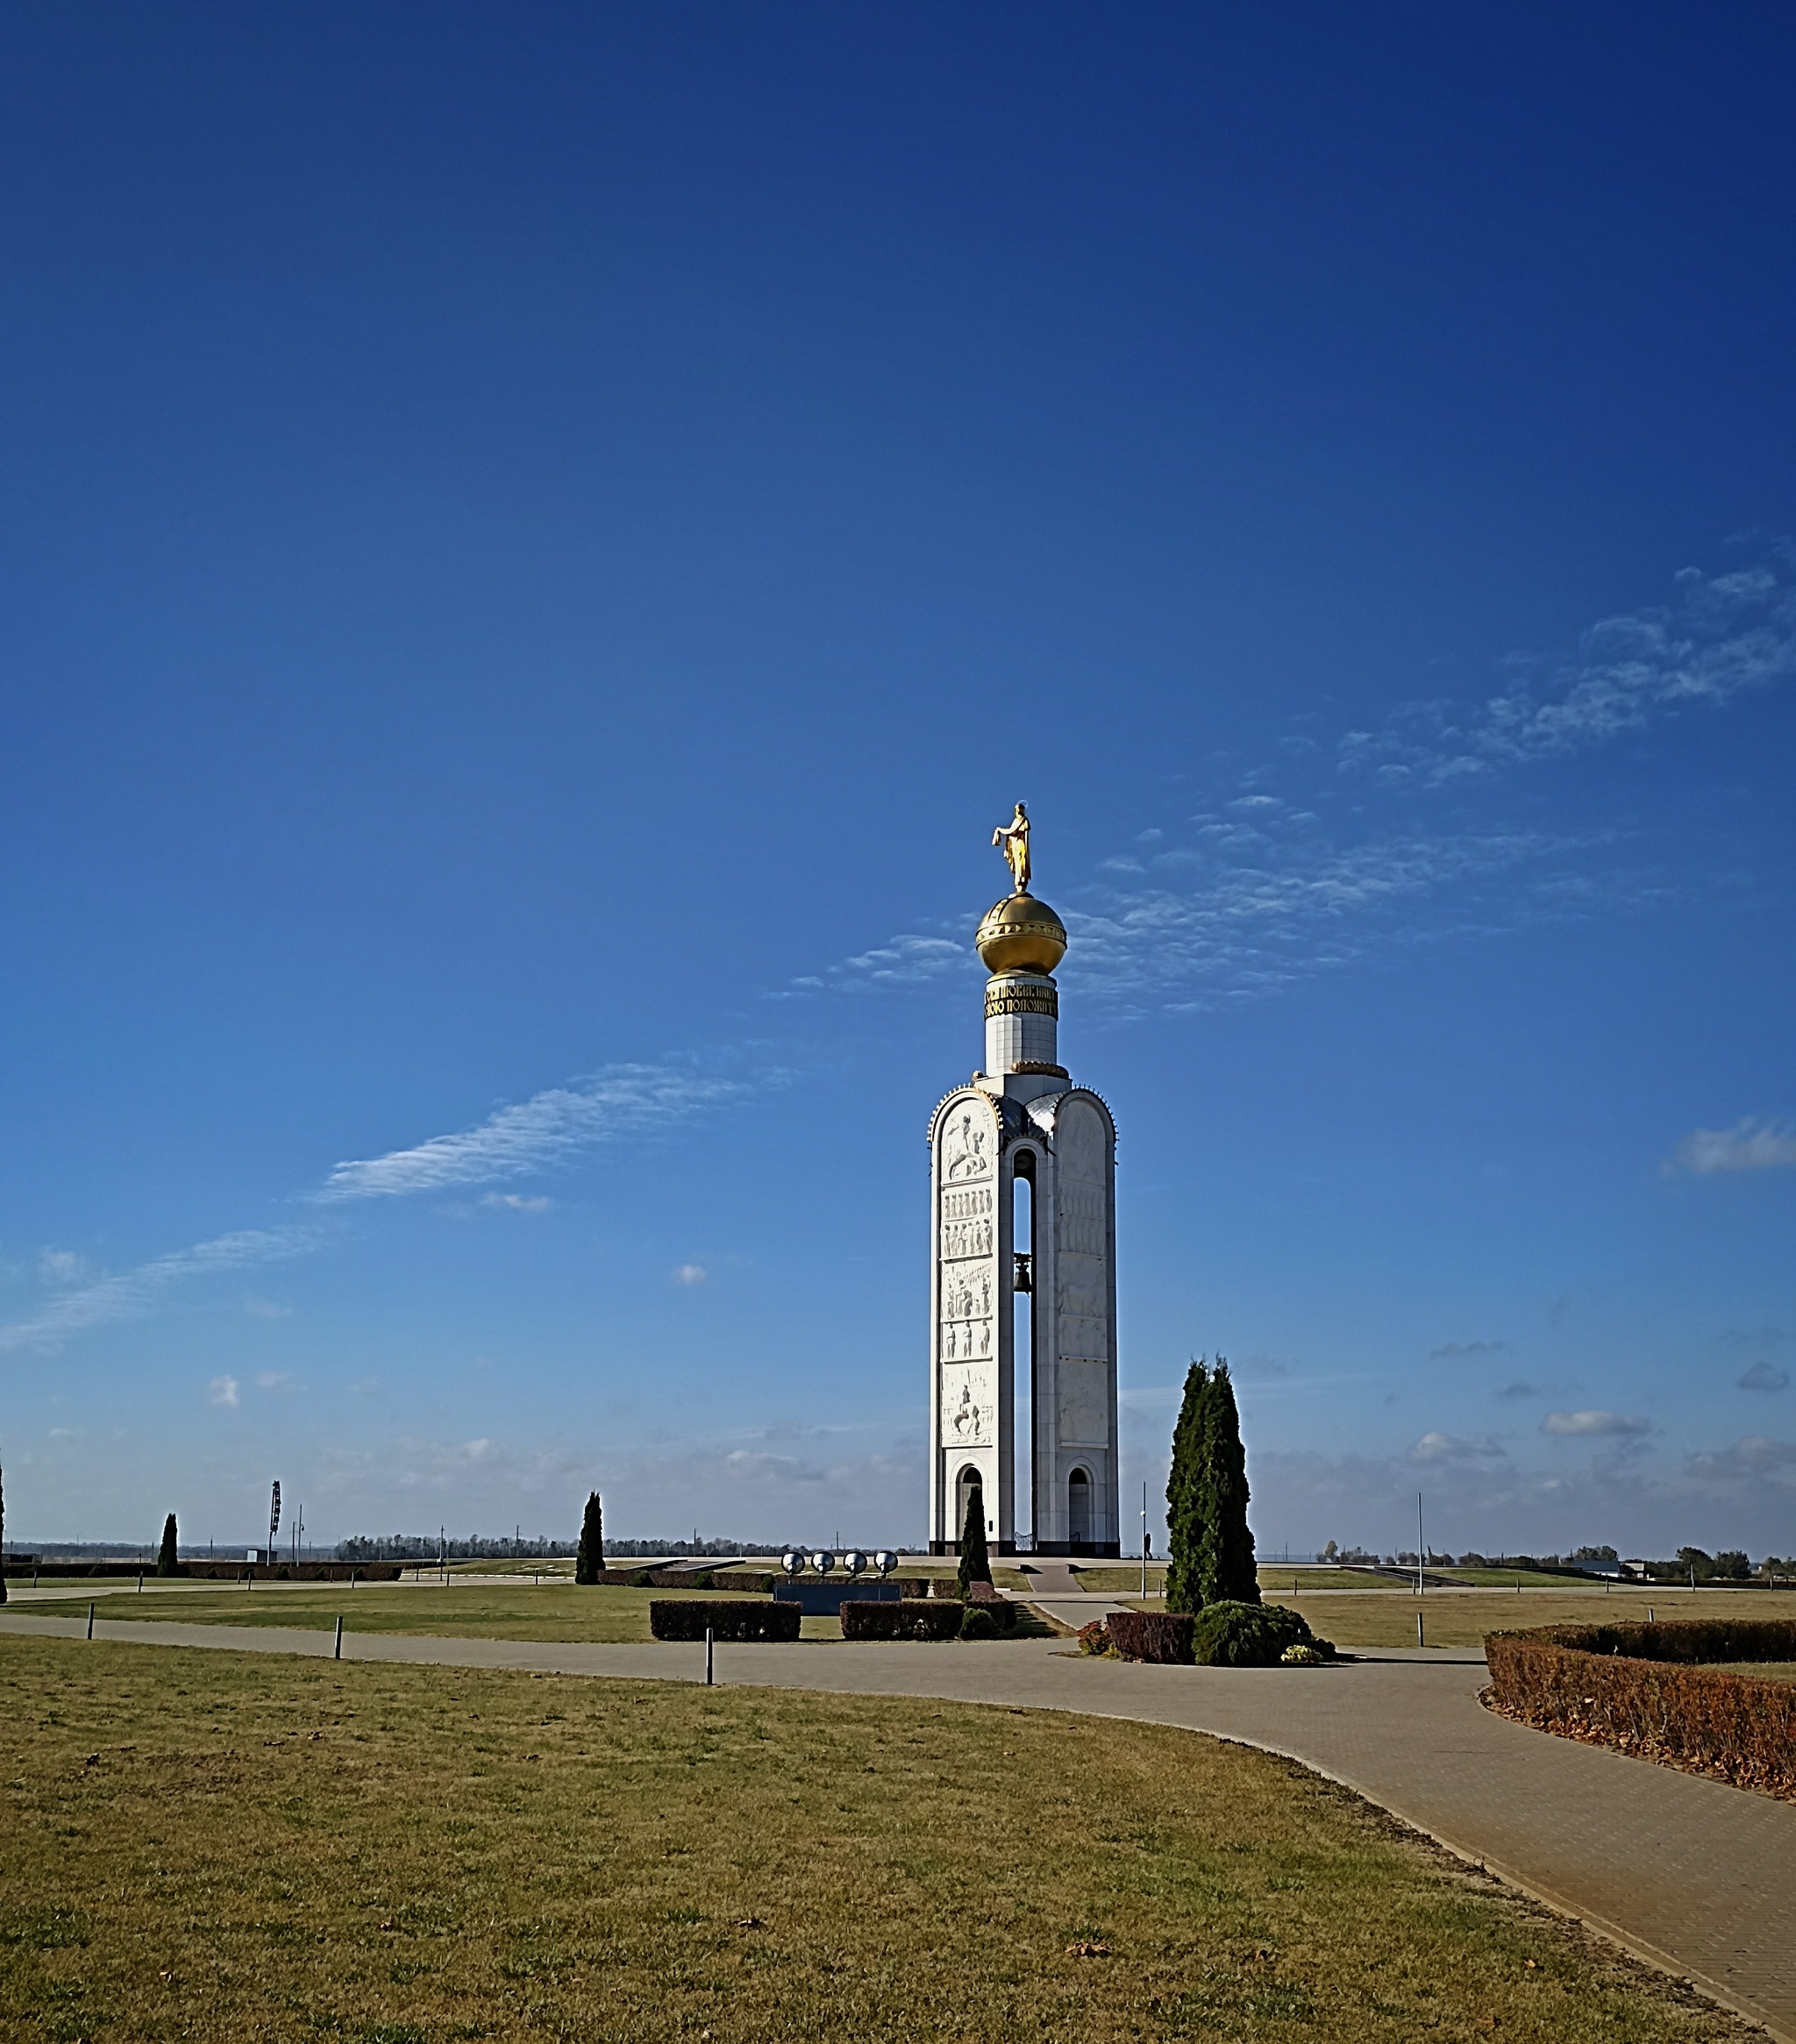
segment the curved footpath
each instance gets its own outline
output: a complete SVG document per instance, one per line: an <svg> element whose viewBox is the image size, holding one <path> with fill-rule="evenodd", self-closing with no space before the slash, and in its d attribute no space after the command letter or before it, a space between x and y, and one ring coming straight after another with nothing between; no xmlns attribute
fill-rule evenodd
<svg viewBox="0 0 1796 2044"><path fill-rule="evenodd" d="M1376 1653L1332 1670L1226 1670L1133 1665L1083 1658L1058 1641L936 1645L817 1642L717 1648L720 1683L1058 1709L1184 1727L1280 1753L1342 1782L1466 1858L1594 1928L1796 2044L1796 1805L1517 1727L1481 1707L1482 1656L1463 1651ZM702 1680L702 1649L689 1646L569 1644L346 1634L345 1658L659 1680ZM146 1621L103 1621L96 1636L113 1642L329 1656L330 1633ZM79 1638L85 1621L0 1613L0 1632Z"/></svg>

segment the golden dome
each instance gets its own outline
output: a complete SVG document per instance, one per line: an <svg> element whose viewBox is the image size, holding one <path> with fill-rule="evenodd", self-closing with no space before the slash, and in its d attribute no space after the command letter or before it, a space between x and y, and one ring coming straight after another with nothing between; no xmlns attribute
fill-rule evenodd
<svg viewBox="0 0 1796 2044"><path fill-rule="evenodd" d="M993 972L1023 971L1051 974L1064 955L1068 942L1065 926L1051 907L1025 893L1017 893L994 906L981 920L975 943L988 970Z"/></svg>

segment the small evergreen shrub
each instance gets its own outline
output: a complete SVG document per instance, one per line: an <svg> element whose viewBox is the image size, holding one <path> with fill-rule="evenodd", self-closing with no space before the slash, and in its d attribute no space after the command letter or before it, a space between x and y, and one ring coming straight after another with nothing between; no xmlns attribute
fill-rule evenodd
<svg viewBox="0 0 1796 2044"><path fill-rule="evenodd" d="M1315 1637L1301 1613L1279 1605L1224 1600L1206 1605L1193 1621L1192 1652L1200 1665L1233 1667L1266 1667L1278 1663L1288 1647L1307 1646L1329 1656L1333 1649Z"/></svg>
<svg viewBox="0 0 1796 2044"><path fill-rule="evenodd" d="M969 1603L964 1608L958 1636L964 1641L981 1641L996 1639L999 1635L999 1625L990 1608L979 1603Z"/></svg>
<svg viewBox="0 0 1796 2044"><path fill-rule="evenodd" d="M801 1612L795 1604L780 1604L771 1601L682 1598L652 1600L649 1606L651 1630L655 1640L667 1642L702 1642L708 1627L718 1642L795 1642L800 1637Z"/></svg>
<svg viewBox="0 0 1796 2044"><path fill-rule="evenodd" d="M1116 1650L1112 1644L1104 1620L1094 1620L1079 1628L1075 1636L1080 1652L1083 1655L1100 1657L1115 1656Z"/></svg>
<svg viewBox="0 0 1796 2044"><path fill-rule="evenodd" d="M1123 1660L1165 1664L1189 1664L1193 1658L1193 1618L1186 1613L1121 1612L1110 1613L1104 1621L1110 1646Z"/></svg>
<svg viewBox="0 0 1796 2044"><path fill-rule="evenodd" d="M1324 1664L1326 1657L1316 1647L1300 1642L1286 1648L1279 1657L1281 1664L1292 1666L1315 1666Z"/></svg>

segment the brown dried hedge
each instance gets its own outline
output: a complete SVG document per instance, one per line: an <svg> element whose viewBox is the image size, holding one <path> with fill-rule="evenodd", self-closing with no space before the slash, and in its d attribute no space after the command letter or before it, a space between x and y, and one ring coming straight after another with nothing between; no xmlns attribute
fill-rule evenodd
<svg viewBox="0 0 1796 2044"><path fill-rule="evenodd" d="M902 1640L940 1641L958 1638L965 1609L957 1599L906 1599L896 1600L847 1599L841 1606L842 1629L845 1640Z"/></svg>
<svg viewBox="0 0 1796 2044"><path fill-rule="evenodd" d="M1493 1708L1543 1730L1709 1775L1741 1786L1796 1800L1796 1683L1735 1674L1700 1664L1705 1661L1783 1662L1796 1660L1796 1620L1741 1619L1551 1627L1492 1634L1485 1641Z"/></svg>
<svg viewBox="0 0 1796 2044"><path fill-rule="evenodd" d="M1194 1658L1193 1637L1194 1618L1187 1614L1123 1611L1107 1614L1104 1624L1110 1645L1125 1660L1169 1664L1192 1664Z"/></svg>
<svg viewBox="0 0 1796 2044"><path fill-rule="evenodd" d="M652 1635L658 1641L701 1642L708 1627L717 1642L795 1642L800 1636L801 1612L796 1605L741 1599L716 1599L686 1597L651 1599L649 1610Z"/></svg>

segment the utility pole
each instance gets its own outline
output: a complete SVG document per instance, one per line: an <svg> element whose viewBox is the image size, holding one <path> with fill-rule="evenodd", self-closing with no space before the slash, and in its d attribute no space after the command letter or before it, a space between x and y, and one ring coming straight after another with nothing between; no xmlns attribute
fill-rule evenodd
<svg viewBox="0 0 1796 2044"><path fill-rule="evenodd" d="M1148 1501L1148 1484L1144 1481L1143 1486L1143 1501L1141 1516L1142 1532L1141 1594L1144 1599L1147 1594L1147 1555L1148 1546L1147 1526Z"/></svg>
<svg viewBox="0 0 1796 2044"><path fill-rule="evenodd" d="M1418 1535L1416 1594L1420 1597L1425 1593L1423 1570L1426 1550L1423 1537L1422 1503L1422 1494L1418 1491L1417 1498Z"/></svg>

